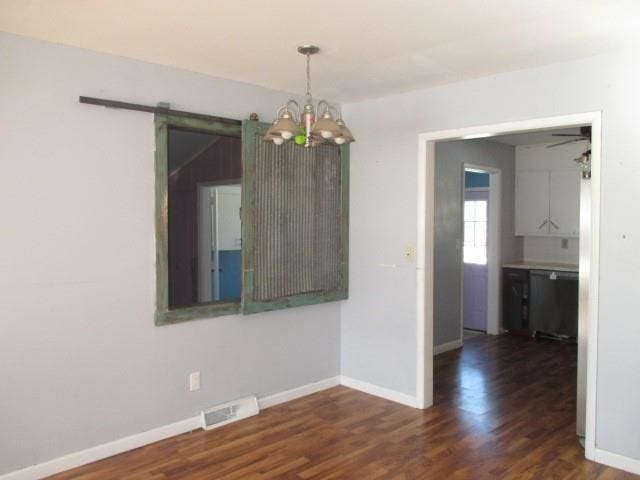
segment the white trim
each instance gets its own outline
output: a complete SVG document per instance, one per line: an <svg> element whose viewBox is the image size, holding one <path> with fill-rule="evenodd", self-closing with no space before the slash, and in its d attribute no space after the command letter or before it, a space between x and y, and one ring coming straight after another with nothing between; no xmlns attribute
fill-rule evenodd
<svg viewBox="0 0 640 480"><path fill-rule="evenodd" d="M73 453L42 463L5 474L0 476L0 480L33 480L49 476L87 464L155 442L187 432L200 429L202 425L201 417L198 415L193 417L110 442Z"/></svg>
<svg viewBox="0 0 640 480"><path fill-rule="evenodd" d="M460 139L465 136L489 133L493 135L507 133L591 124L592 128L592 163L591 238L589 292L588 327L588 344L585 455L590 459L595 460L596 390L597 373L598 307L600 212L601 120L601 112L584 113L454 129L423 133L418 135L417 250L417 283L416 302L417 308L416 373L417 403L421 409L433 404L433 357L432 353L433 325L433 283L434 277L433 260L434 208L433 195L435 155L435 141Z"/></svg>
<svg viewBox="0 0 640 480"><path fill-rule="evenodd" d="M200 414L180 421L126 437L60 457L35 465L1 475L0 480L34 480L59 473L134 449L171 437L202 428L202 419ZM260 398L259 403L261 410L289 401L339 385L341 381L340 375Z"/></svg>
<svg viewBox="0 0 640 480"><path fill-rule="evenodd" d="M592 113L591 125L592 129L591 154L591 209L590 252L586 259L581 257L579 268L589 272L589 282L587 324L587 375L586 398L585 449L586 458L593 459L596 447L596 417L597 383L598 341L599 302L599 270L600 262L599 258L600 222L601 157L601 112ZM584 265L588 261L588 268Z"/></svg>
<svg viewBox="0 0 640 480"><path fill-rule="evenodd" d="M288 390L263 397L258 399L260 409L264 409L315 393L337 386L341 384L341 376L336 376L316 382L308 384Z"/></svg>
<svg viewBox="0 0 640 480"><path fill-rule="evenodd" d="M640 460L628 457L627 457L597 448L595 448L594 451L595 455L593 460L599 463L626 471L632 473L640 475Z"/></svg>
<svg viewBox="0 0 640 480"><path fill-rule="evenodd" d="M458 339L453 341L445 343L438 345L433 348L433 354L434 356L442 353L460 348L463 346L463 341L460 339Z"/></svg>
<svg viewBox="0 0 640 480"><path fill-rule="evenodd" d="M416 265L416 358L417 362L416 371L416 406L422 409L427 408L433 404L433 370L432 366L433 348L433 327L432 323L433 303L433 254L434 232L433 226L434 216L435 188L427 189L427 178L433 178L435 171L435 162L427 162L422 159L435 157L435 142L424 141L420 135L418 142L418 154L417 197L418 201L417 214ZM430 328L426 328L427 319L431 319ZM432 368L424 368L427 363ZM431 224L430 228L426 227L427 223Z"/></svg>
<svg viewBox="0 0 640 480"><path fill-rule="evenodd" d="M398 403L418 409L416 397L400 392L366 382L347 377L343 375L341 378L341 385L375 396Z"/></svg>

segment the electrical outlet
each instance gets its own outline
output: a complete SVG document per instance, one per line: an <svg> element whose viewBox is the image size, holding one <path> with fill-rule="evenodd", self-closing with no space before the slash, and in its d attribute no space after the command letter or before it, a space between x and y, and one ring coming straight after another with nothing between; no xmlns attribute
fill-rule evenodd
<svg viewBox="0 0 640 480"><path fill-rule="evenodd" d="M567 238L563 238L562 240L561 247L563 249L568 249L568 244L569 240Z"/></svg>
<svg viewBox="0 0 640 480"><path fill-rule="evenodd" d="M196 372L192 372L189 376L189 387L190 391L195 391L200 389L200 372L198 371Z"/></svg>

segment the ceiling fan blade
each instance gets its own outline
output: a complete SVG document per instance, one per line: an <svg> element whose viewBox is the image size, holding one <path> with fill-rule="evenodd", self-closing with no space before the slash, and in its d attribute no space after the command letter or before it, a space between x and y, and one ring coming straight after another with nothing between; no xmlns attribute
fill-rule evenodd
<svg viewBox="0 0 640 480"><path fill-rule="evenodd" d="M576 142L584 140L581 138L578 139L574 139L568 140L558 143L546 146L548 147L546 148L550 148L567 144Z"/></svg>

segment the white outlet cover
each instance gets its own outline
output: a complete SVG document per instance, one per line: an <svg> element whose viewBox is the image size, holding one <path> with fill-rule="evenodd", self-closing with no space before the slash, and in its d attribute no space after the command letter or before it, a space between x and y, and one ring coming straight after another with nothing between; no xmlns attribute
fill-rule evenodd
<svg viewBox="0 0 640 480"><path fill-rule="evenodd" d="M195 391L200 389L200 372L198 371L199 372L194 372L189 375L189 387L190 391Z"/></svg>

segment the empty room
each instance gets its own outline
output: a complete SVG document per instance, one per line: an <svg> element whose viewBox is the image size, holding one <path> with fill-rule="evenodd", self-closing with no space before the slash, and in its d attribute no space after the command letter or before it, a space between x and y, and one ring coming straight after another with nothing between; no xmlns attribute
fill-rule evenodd
<svg viewBox="0 0 640 480"><path fill-rule="evenodd" d="M640 224L633 209L640 196L637 114L640 105L640 4L636 0L336 1L311 4L290 1L0 0L0 218L0 480L355 479L640 479L640 326L635 279L640 268Z"/></svg>

